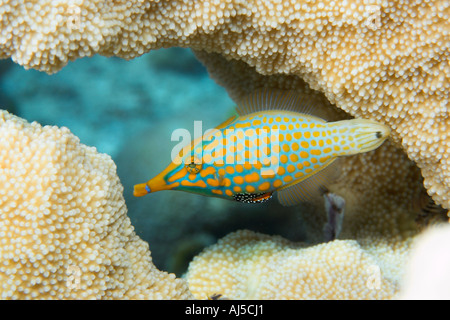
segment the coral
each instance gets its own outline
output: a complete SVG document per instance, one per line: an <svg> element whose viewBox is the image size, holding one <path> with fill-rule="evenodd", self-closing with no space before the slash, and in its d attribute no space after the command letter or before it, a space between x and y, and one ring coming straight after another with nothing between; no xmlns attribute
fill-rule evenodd
<svg viewBox="0 0 450 320"><path fill-rule="evenodd" d="M398 287L398 274L393 275L385 270L383 265L374 254L367 252L354 240L338 240L312 246L290 242L278 236L270 236L243 230L228 235L196 257L191 263L186 277L191 291L197 299L205 299L219 293L228 299L385 299L393 297ZM403 259L397 259L390 263L401 265Z"/></svg>
<svg viewBox="0 0 450 320"><path fill-rule="evenodd" d="M83 145L68 129L29 123L4 111L0 112L0 297L15 299L35 298L52 299L76 298L81 299L147 298L162 299L191 297L185 282L171 274L157 270L152 261L148 245L136 235L126 214L126 208L122 193L123 189L117 176L115 164L108 155L98 153L95 148Z"/></svg>
<svg viewBox="0 0 450 320"><path fill-rule="evenodd" d="M211 0L200 3L187 0L169 1L122 1L106 2L97 0L64 2L41 1L32 5L23 1L3 1L0 6L0 58L10 57L25 67L51 72L59 70L70 60L99 53L108 56L112 55L129 59L154 49L173 46L187 47L221 55L228 60L240 60L255 68L259 74L282 74L300 76L314 89L324 92L328 100L355 117L369 118L388 124L393 130L393 140L401 145L421 169L428 192L438 204L450 209L450 158L447 151L450 145L448 104L450 83L449 40L450 3L446 0L408 1L372 1L361 4L351 1L340 2L330 1L277 1L251 2L236 0Z"/></svg>
<svg viewBox="0 0 450 320"><path fill-rule="evenodd" d="M343 228L340 237L354 239L353 252L359 244L366 254L380 253L376 256L384 264L382 269L399 275L398 264L389 262L400 258L417 230L414 220L417 213L410 206L423 192L423 184L435 202L445 208L450 208L450 138L449 134L450 118L448 109L450 82L450 3L445 0L407 1L372 1L362 4L352 1L277 1L252 2L236 0L211 0L200 3L188 0L168 1L74 1L70 4L51 2L47 0L31 5L22 1L2 1L0 7L0 58L10 57L19 64L51 73L59 70L70 60L95 54L130 59L151 50L169 46L191 47L217 81L226 87L231 97L236 99L260 86L266 86L322 92L324 98L352 116L372 119L389 125L392 130L392 140L373 152L343 160L341 179L329 187L331 191L345 198L346 204ZM306 224L310 224L310 239L317 242L322 233L323 217L317 214L305 214ZM324 246L334 246L334 241Z"/></svg>
<svg viewBox="0 0 450 320"><path fill-rule="evenodd" d="M450 227L447 223L446 225L434 226L427 230L417 238L413 245L410 257L406 267L405 274L401 283L401 288L399 296L400 299L414 300L433 299L442 299L446 300L450 299L450 252L447 247L450 240Z"/></svg>

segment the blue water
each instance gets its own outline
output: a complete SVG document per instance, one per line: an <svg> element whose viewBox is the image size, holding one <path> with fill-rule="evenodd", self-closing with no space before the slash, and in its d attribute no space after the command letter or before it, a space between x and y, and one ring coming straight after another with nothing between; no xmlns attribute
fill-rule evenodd
<svg viewBox="0 0 450 320"><path fill-rule="evenodd" d="M130 61L98 56L80 59L70 63L58 73L50 75L33 70L27 70L6 60L0 61L0 106L30 121L68 127L84 144L96 147L98 151L109 154L116 162L118 174L125 188L124 193L131 221L140 237L149 242L155 264L161 269L182 274L193 255L229 232L244 228L272 234L279 234L293 240L300 240L303 234L301 224L296 211L279 206L275 199L268 204L251 205L175 191L160 192L140 198L132 197L133 184L144 182L158 173L170 162L170 152L177 142L171 141L171 132L178 128L185 128L193 132L194 120L203 120L203 130L211 128L227 119L233 110L234 105L223 88L217 85L209 76L205 69L188 49L172 48L152 52Z"/></svg>

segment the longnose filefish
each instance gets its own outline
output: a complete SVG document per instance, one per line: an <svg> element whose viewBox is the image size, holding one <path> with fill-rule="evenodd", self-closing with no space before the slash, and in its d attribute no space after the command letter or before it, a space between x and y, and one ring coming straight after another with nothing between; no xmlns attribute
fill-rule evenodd
<svg viewBox="0 0 450 320"><path fill-rule="evenodd" d="M246 203L260 203L268 201L275 192L281 204L289 206L308 200L322 185L326 184L334 163L338 157L353 155L373 150L382 144L391 133L387 126L370 120L356 119L328 122L315 114L316 102L301 94L291 91L264 88L258 90L241 100L236 107L237 115L229 119L212 131L194 140L175 157L166 169L147 182L134 186L134 195L139 197L151 193L163 190L179 190L203 195L223 198Z"/></svg>

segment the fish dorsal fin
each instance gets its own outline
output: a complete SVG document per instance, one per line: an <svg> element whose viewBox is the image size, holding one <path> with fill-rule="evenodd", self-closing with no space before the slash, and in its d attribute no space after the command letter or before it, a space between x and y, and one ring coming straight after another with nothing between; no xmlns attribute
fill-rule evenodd
<svg viewBox="0 0 450 320"><path fill-rule="evenodd" d="M257 112L275 110L301 113L316 117L323 121L327 119L322 102L313 94L302 93L298 91L269 88L259 88L239 101L236 110L240 117Z"/></svg>
<svg viewBox="0 0 450 320"><path fill-rule="evenodd" d="M321 188L336 179L339 174L338 159L331 159L324 169L314 174L303 180L300 179L289 184L277 190L277 196L280 203L284 206L292 206L307 201L316 196L320 195Z"/></svg>
<svg viewBox="0 0 450 320"><path fill-rule="evenodd" d="M238 116L237 115L233 115L224 122L217 126L217 127L215 128L219 130L224 128L230 124L237 119Z"/></svg>

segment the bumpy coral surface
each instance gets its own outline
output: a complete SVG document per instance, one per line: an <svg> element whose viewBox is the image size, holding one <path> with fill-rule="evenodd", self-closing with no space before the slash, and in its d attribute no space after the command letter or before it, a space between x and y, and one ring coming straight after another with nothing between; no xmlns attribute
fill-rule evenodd
<svg viewBox="0 0 450 320"><path fill-rule="evenodd" d="M128 218L122 193L123 189L117 176L115 164L108 155L98 153L95 148L85 146L67 129L48 126L42 127L36 123L31 124L4 111L0 112L0 297L16 299L36 298L53 299L75 298L79 299L148 298L162 299L169 298L187 298L191 296L184 281L156 269L152 262L148 245L135 234Z"/></svg>
<svg viewBox="0 0 450 320"><path fill-rule="evenodd" d="M169 1L123 1L105 2L100 0L59 2L41 1L37 3L3 0L0 4L0 58L9 57L28 68L54 72L63 67L69 60L94 54L113 55L129 59L160 47L179 46L218 53L229 59L243 60L262 74L282 73L300 76L315 89L322 91L330 101L354 116L374 119L388 124L393 130L393 139L402 146L422 170L425 186L436 202L450 209L449 131L450 120L448 108L450 83L450 24L450 4L447 0L387 1L285 1L277 0L253 2L237 0L214 0L199 2L187 0Z"/></svg>
<svg viewBox="0 0 450 320"><path fill-rule="evenodd" d="M374 255L364 251L355 240L340 240L308 247L304 244L294 244L280 237L273 237L244 230L230 234L195 258L191 264L187 276L190 289L197 299L205 299L219 293L225 298L234 299L381 299L392 298L396 290L398 278L391 278Z"/></svg>

